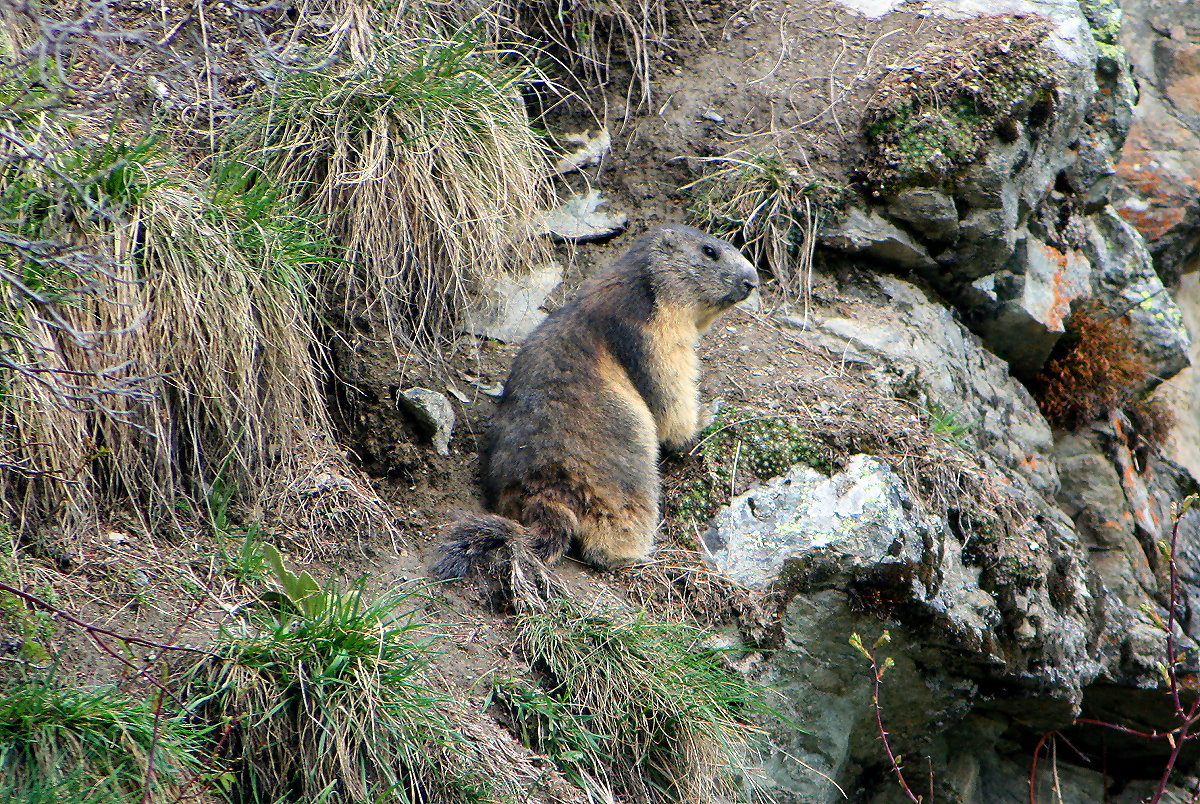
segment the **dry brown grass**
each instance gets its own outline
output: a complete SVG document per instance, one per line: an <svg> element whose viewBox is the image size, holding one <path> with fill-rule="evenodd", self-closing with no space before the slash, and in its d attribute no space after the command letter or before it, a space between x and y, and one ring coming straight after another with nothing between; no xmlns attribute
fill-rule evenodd
<svg viewBox="0 0 1200 804"><path fill-rule="evenodd" d="M407 10L383 15L365 4L348 3L333 31L343 31L350 57L315 69L283 70L270 93L261 93L245 131L269 173L302 190L355 264L328 278L337 298L379 307L398 340L433 345L456 327L472 296L486 280L503 272L524 270L546 259L545 243L535 235L535 222L552 199L546 180L546 146L530 127L521 88L545 78L517 53L487 48L465 30L457 30L434 17Z"/></svg>
<svg viewBox="0 0 1200 804"><path fill-rule="evenodd" d="M1064 323L1065 332L1041 372L1030 385L1033 394L1047 420L1057 428L1077 429L1099 418L1122 412L1129 418L1140 435L1153 445L1161 445L1172 424L1169 413L1154 401L1143 398L1150 376L1148 363L1121 323L1094 303L1076 307Z"/></svg>
<svg viewBox="0 0 1200 804"><path fill-rule="evenodd" d="M6 329L6 355L19 370L6 373L3 420L7 461L0 488L11 518L22 530L53 515L70 531L95 521L110 506L132 507L148 529L194 522L232 499L270 518L292 520L310 504L315 492L295 486L321 460L349 471L336 456L319 382L308 273L322 258L319 242L296 243L314 229L301 219L250 221L241 196L199 184L147 139L126 143L118 132L78 140L63 130L41 127L47 158L22 160L0 175L0 194L23 234L74 243L78 272L66 272L61 264L10 255L4 265L41 291L34 297L9 296L0 312ZM358 515L352 533L389 531L380 506L344 488L337 495Z"/></svg>
<svg viewBox="0 0 1200 804"><path fill-rule="evenodd" d="M770 270L785 302L806 298L812 281L812 263L818 230L827 213L841 202L841 191L807 170L795 165L781 155L774 156L738 151L723 156L703 159L707 172L701 178L682 188L691 198L691 214L698 224L741 245L752 261Z"/></svg>
<svg viewBox="0 0 1200 804"><path fill-rule="evenodd" d="M586 94L607 85L613 64L628 62L634 80L628 84L626 101L631 104L649 102L653 87L655 62L672 47L666 0L602 0L592 3L553 4L515 0L503 0L492 8L495 15L512 20L515 28L524 39L536 42L538 48L547 48L556 55L565 71Z"/></svg>

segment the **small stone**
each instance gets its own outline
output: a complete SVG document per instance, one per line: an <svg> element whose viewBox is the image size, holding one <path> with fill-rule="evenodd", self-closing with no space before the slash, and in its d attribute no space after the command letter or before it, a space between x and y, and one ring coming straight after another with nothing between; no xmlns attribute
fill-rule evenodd
<svg viewBox="0 0 1200 804"><path fill-rule="evenodd" d="M611 137L607 129L602 128L594 135L584 132L565 134L562 138L565 142L580 146L577 150L562 157L555 165L555 173L561 175L573 172L589 166L598 165L611 148Z"/></svg>
<svg viewBox="0 0 1200 804"><path fill-rule="evenodd" d="M523 340L540 324L546 314L540 309L547 296L562 280L563 268L558 262L551 262L519 276L505 274L493 280L476 295L477 303L465 312L463 327L465 332L507 343L517 343Z"/></svg>
<svg viewBox="0 0 1200 804"><path fill-rule="evenodd" d="M170 91L168 87L159 77L151 75L147 80L148 87L153 94L161 100L167 100L170 96Z"/></svg>
<svg viewBox="0 0 1200 804"><path fill-rule="evenodd" d="M725 124L725 118L718 113L710 109L706 109L700 114L701 118L718 124Z"/></svg>
<svg viewBox="0 0 1200 804"><path fill-rule="evenodd" d="M629 217L624 213L599 213L598 208L605 203L598 190L593 189L585 193L574 195L546 215L543 224L543 231L557 241L583 243L604 241L624 231Z"/></svg>
<svg viewBox="0 0 1200 804"><path fill-rule="evenodd" d="M456 418L449 400L443 395L429 389L416 387L405 390L397 398L398 406L414 418L430 437L436 452L444 457L449 455L449 443L456 422Z"/></svg>

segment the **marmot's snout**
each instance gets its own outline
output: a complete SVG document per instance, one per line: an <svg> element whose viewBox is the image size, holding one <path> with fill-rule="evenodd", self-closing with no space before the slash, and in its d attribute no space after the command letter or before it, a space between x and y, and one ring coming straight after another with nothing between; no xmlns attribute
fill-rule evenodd
<svg viewBox="0 0 1200 804"><path fill-rule="evenodd" d="M727 303L731 305L746 299L758 286L759 282L756 269L747 260L740 270L735 272L731 280L732 287L726 296Z"/></svg>

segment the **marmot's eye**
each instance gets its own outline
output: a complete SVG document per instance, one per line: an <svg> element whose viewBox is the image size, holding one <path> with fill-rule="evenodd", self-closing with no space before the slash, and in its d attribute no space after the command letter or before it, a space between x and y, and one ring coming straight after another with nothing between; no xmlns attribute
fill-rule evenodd
<svg viewBox="0 0 1200 804"><path fill-rule="evenodd" d="M707 244L702 247L702 253L710 259L715 260L717 259L718 253L716 249L712 246Z"/></svg>

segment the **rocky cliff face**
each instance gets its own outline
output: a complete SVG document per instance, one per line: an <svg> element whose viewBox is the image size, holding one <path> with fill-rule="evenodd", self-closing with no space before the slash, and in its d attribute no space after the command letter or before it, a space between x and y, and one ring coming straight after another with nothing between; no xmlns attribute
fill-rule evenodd
<svg viewBox="0 0 1200 804"><path fill-rule="evenodd" d="M636 123L633 140L718 161L729 152L772 153L847 188L841 208L820 220L817 270L839 275L844 290L877 306L869 321L814 315L798 336L860 361L880 392L971 424L955 435L984 465L997 498L988 505L932 505L917 499L884 460L855 454L830 478L804 466L736 498L718 513L703 540L714 565L744 585L783 599L779 629L756 673L781 695L777 708L800 728L777 727L765 760L767 787L778 802L901 801L870 705L873 676L848 637L857 632L868 644L886 628L893 641L877 650L896 664L884 677L881 703L888 736L918 794L932 785L934 800L968 802L1029 801L1138 801L1152 792L1172 749L1166 740L1145 740L1080 718L1150 731L1177 727L1163 674L1167 606L1172 604L1180 673L1193 675L1200 624L1191 616L1198 546L1196 514L1183 517L1176 565L1181 581L1172 599L1166 553L1176 504L1198 487L1192 473L1198 416L1186 377L1172 388L1177 423L1168 450L1147 447L1136 423L1117 410L1065 430L1054 430L1031 395L1067 341L1072 311L1086 310L1130 336L1147 368L1142 393L1188 368L1200 237L1200 113L1195 88L1200 69L1193 3L1040 1L804 4L775 0L722 26L727 48L697 51L666 79L660 112ZM1183 751L1181 767L1194 774L1194 751ZM713 91L714 73L739 92Z"/></svg>

